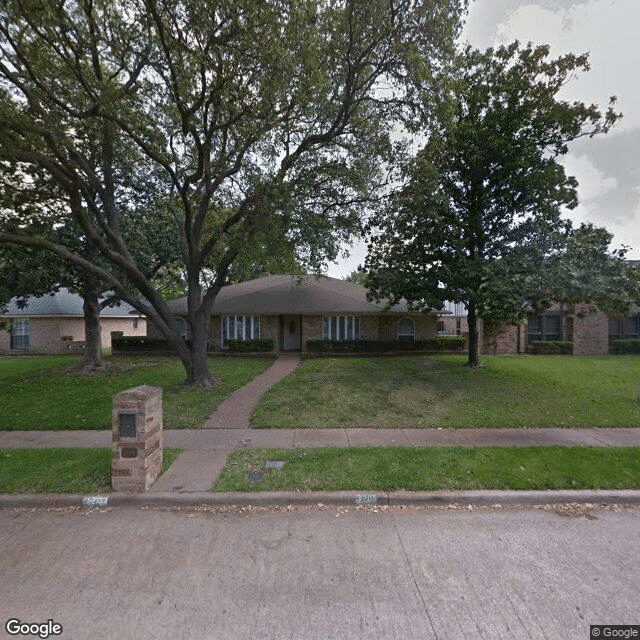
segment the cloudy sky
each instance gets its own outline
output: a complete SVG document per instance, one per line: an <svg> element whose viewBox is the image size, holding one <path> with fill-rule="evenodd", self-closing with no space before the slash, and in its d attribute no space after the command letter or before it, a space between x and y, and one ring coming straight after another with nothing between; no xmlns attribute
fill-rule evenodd
<svg viewBox="0 0 640 640"><path fill-rule="evenodd" d="M640 259L640 44L637 33L640 22L640 0L471 0L463 38L473 46L483 48L507 43L517 39L524 43L549 44L554 57L568 52L589 53L590 71L572 80L564 89L562 98L596 104L606 109L610 95L618 98L617 108L624 116L608 134L573 142L564 163L569 173L579 180L580 206L569 215L576 226L585 220L606 228L614 235L613 246L625 245L632 247L627 257ZM351 248L351 256L329 266L328 275L343 278L364 261L366 250L361 244Z"/></svg>

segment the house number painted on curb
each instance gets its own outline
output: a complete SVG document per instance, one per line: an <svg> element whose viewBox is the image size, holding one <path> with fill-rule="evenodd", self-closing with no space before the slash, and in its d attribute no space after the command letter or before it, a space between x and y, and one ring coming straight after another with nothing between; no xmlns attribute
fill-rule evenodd
<svg viewBox="0 0 640 640"><path fill-rule="evenodd" d="M374 494L360 494L355 496L355 504L359 505L364 504L378 504L378 496Z"/></svg>
<svg viewBox="0 0 640 640"><path fill-rule="evenodd" d="M90 506L107 506L109 497L105 496L85 496L82 501L83 505Z"/></svg>

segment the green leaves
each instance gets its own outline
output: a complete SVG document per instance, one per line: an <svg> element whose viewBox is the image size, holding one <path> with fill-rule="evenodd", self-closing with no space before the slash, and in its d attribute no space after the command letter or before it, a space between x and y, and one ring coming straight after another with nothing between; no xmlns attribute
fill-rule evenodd
<svg viewBox="0 0 640 640"><path fill-rule="evenodd" d="M561 282L561 275L550 276L551 257L567 255L567 238L576 243L579 237L598 254L601 268L610 263L595 231L569 234L569 226L560 213L577 205L576 179L566 174L558 158L567 152L567 143L575 138L606 132L620 116L613 111L614 98L604 116L596 106L559 101L557 94L573 73L589 69L587 57L570 54L549 61L547 47L521 46L516 42L508 46L479 51L468 48L462 52L447 84L449 93L437 104L435 120L424 120L424 133L429 139L417 158L406 166L407 186L393 197L387 210L373 221L369 255L367 259L368 283L373 297L395 301L404 298L418 308L438 308L446 300L465 303L470 313L470 364L477 364L477 342L473 339L475 314L494 322L519 322L525 317L530 304L550 303L550 296L562 296L561 286L551 290L550 281ZM593 299L585 287L578 287L582 300Z"/></svg>

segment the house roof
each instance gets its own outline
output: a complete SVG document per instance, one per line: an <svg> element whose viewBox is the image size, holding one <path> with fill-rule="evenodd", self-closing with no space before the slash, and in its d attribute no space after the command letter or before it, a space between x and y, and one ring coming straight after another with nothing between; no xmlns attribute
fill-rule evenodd
<svg viewBox="0 0 640 640"><path fill-rule="evenodd" d="M4 315L9 316L62 316L66 317L73 316L83 317L83 301L80 295L69 292L66 288L61 288L58 292L38 297L31 296L27 298L26 307L20 308L17 303L17 298L13 298L7 305ZM101 316L131 317L133 315L139 315L137 311L127 303L121 302L117 306L104 308L101 312Z"/></svg>
<svg viewBox="0 0 640 640"><path fill-rule="evenodd" d="M357 313L361 314L398 313L408 313L407 304L399 304L386 311L384 303L377 304L367 301L366 290L363 286L352 282L321 276L269 275L241 283L223 287L216 298L212 311L212 315L245 314L343 314ZM185 315L187 311L187 298L181 298L168 303L175 315Z"/></svg>

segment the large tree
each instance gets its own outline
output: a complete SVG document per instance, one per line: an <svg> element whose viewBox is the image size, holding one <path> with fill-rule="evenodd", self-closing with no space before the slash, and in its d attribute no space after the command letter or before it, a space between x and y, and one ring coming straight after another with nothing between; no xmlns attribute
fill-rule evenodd
<svg viewBox="0 0 640 640"><path fill-rule="evenodd" d="M62 260L53 253L38 246L21 246L17 244L0 243L0 308L15 296L19 306L25 305L29 296L40 296L56 293L62 286L82 297L85 332L85 347L81 369L89 372L103 367L100 313L105 307L118 305L121 301L95 273L68 260ZM43 236L73 250L87 260L104 267L105 263L92 241L85 236L77 225L69 221L62 223L67 203L56 182L45 174L38 172L25 176L21 170L5 171L0 174L0 214L9 219L7 227L20 220L20 232L34 236ZM142 210L153 210L153 218L137 216L135 233L131 233L130 250L135 254L137 263L157 289L180 295L180 274L176 265L178 252L171 241L165 209L155 198L154 184L145 174L134 181L139 193L131 193L127 202Z"/></svg>
<svg viewBox="0 0 640 640"><path fill-rule="evenodd" d="M101 257L94 261L57 237L25 230L21 216L5 217L0 241L40 247L93 273L156 324L184 364L189 384L208 384L211 379L206 356L208 325L214 301L236 259L258 235L276 234L293 242L303 262L316 266L336 254L338 246L359 224L359 215L381 184L380 168L391 148L389 121L410 105L416 79L425 84L447 57L459 25L462 0L223 0L215 3L208 0L8 0L0 5L0 163L16 172L42 171L54 180L68 201L57 222L77 226ZM129 246L144 221L153 220L153 213L131 205L132 182L116 170L123 152L130 167L157 177L157 189L171 215L186 279L191 347L184 342L166 301L138 263Z"/></svg>
<svg viewBox="0 0 640 640"><path fill-rule="evenodd" d="M576 179L567 175L561 162L571 140L607 131L619 116L610 105L604 114L594 105L564 101L557 95L574 73L588 69L587 55L567 55L550 60L548 46L521 46L517 43L483 52L469 48L462 52L446 98L441 102L435 118L425 122L426 145L406 170L406 183L383 214L374 219L366 267L371 294L379 299L408 300L416 309L440 308L445 300L464 303L468 311L469 343L468 366L479 366L478 321L480 317L496 322L520 322L526 314L529 305L550 294L548 261L551 256L565 254L572 227L561 214L577 206Z"/></svg>

